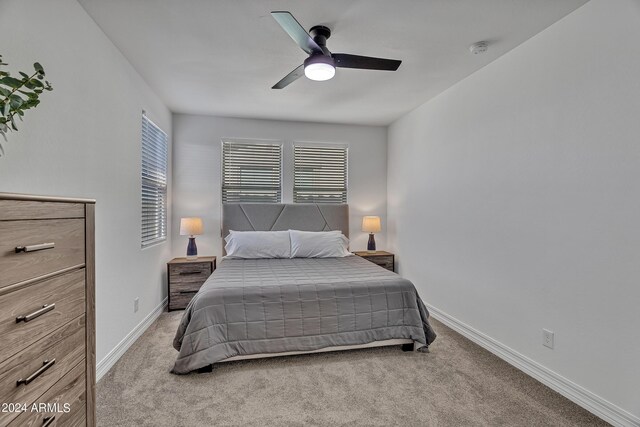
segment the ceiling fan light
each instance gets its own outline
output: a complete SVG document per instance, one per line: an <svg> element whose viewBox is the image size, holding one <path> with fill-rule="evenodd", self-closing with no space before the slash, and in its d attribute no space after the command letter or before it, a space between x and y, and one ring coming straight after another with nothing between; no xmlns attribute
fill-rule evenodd
<svg viewBox="0 0 640 427"><path fill-rule="evenodd" d="M320 55L312 56L305 60L304 69L305 76L310 79L316 81L325 81L334 77L335 73L335 67L333 63L333 58Z"/></svg>
<svg viewBox="0 0 640 427"><path fill-rule="evenodd" d="M317 81L325 81L330 79L334 77L335 73L335 68L329 64L319 63L311 64L305 67L304 71L306 77L312 80Z"/></svg>

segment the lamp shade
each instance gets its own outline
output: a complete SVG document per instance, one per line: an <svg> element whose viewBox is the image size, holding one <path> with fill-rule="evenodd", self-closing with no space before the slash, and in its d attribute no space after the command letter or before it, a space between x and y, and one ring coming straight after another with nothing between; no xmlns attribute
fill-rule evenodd
<svg viewBox="0 0 640 427"><path fill-rule="evenodd" d="M381 231L381 222L379 216L364 216L362 224L362 231L372 233L377 233Z"/></svg>
<svg viewBox="0 0 640 427"><path fill-rule="evenodd" d="M187 218L181 218L180 229L180 235L201 235L203 232L203 223L201 218L193 217Z"/></svg>

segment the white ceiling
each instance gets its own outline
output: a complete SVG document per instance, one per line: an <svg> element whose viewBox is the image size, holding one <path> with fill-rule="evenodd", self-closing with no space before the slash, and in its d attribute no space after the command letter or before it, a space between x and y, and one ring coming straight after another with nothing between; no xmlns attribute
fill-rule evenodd
<svg viewBox="0 0 640 427"><path fill-rule="evenodd" d="M583 0L336 0L310 1L276 0L78 0L81 4L173 112L238 117L381 125L386 125L497 58L587 2ZM272 90L271 86L304 61L306 55L287 35L270 15L271 10L289 10L306 29L322 23L332 29L332 35L327 44L330 51L400 59L404 61L397 72L338 69L335 78L326 82L316 82L302 78L281 90ZM482 40L490 41L489 51L482 55L472 55L468 50L469 44Z"/></svg>

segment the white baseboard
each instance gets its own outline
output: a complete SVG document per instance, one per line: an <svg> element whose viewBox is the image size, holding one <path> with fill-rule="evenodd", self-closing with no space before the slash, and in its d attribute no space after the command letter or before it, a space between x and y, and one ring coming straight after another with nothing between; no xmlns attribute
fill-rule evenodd
<svg viewBox="0 0 640 427"><path fill-rule="evenodd" d="M161 314L167 306L168 299L166 298L155 308L121 341L100 361L97 363L96 370L96 382L100 380L130 347L148 328Z"/></svg>
<svg viewBox="0 0 640 427"><path fill-rule="evenodd" d="M626 427L640 427L640 418L624 410L534 361L440 310L427 304L428 310L434 318L512 365L520 370L554 390L580 406L615 426Z"/></svg>

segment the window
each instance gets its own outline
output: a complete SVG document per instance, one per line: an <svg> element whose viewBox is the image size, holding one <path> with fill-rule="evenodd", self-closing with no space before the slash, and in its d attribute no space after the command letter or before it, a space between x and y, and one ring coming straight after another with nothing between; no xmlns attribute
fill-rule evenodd
<svg viewBox="0 0 640 427"><path fill-rule="evenodd" d="M142 119L142 165L141 169L142 187L141 193L142 209L142 220L141 247L145 247L165 240L167 233L167 168L168 158L167 135L143 114Z"/></svg>
<svg viewBox="0 0 640 427"><path fill-rule="evenodd" d="M282 145L273 143L257 143L223 142L222 193L222 203L240 203L244 202L257 203L281 203L282 173Z"/></svg>
<svg viewBox="0 0 640 427"><path fill-rule="evenodd" d="M294 145L294 190L293 199L295 203L334 203L338 204L347 202L347 147L334 146L324 146Z"/></svg>

